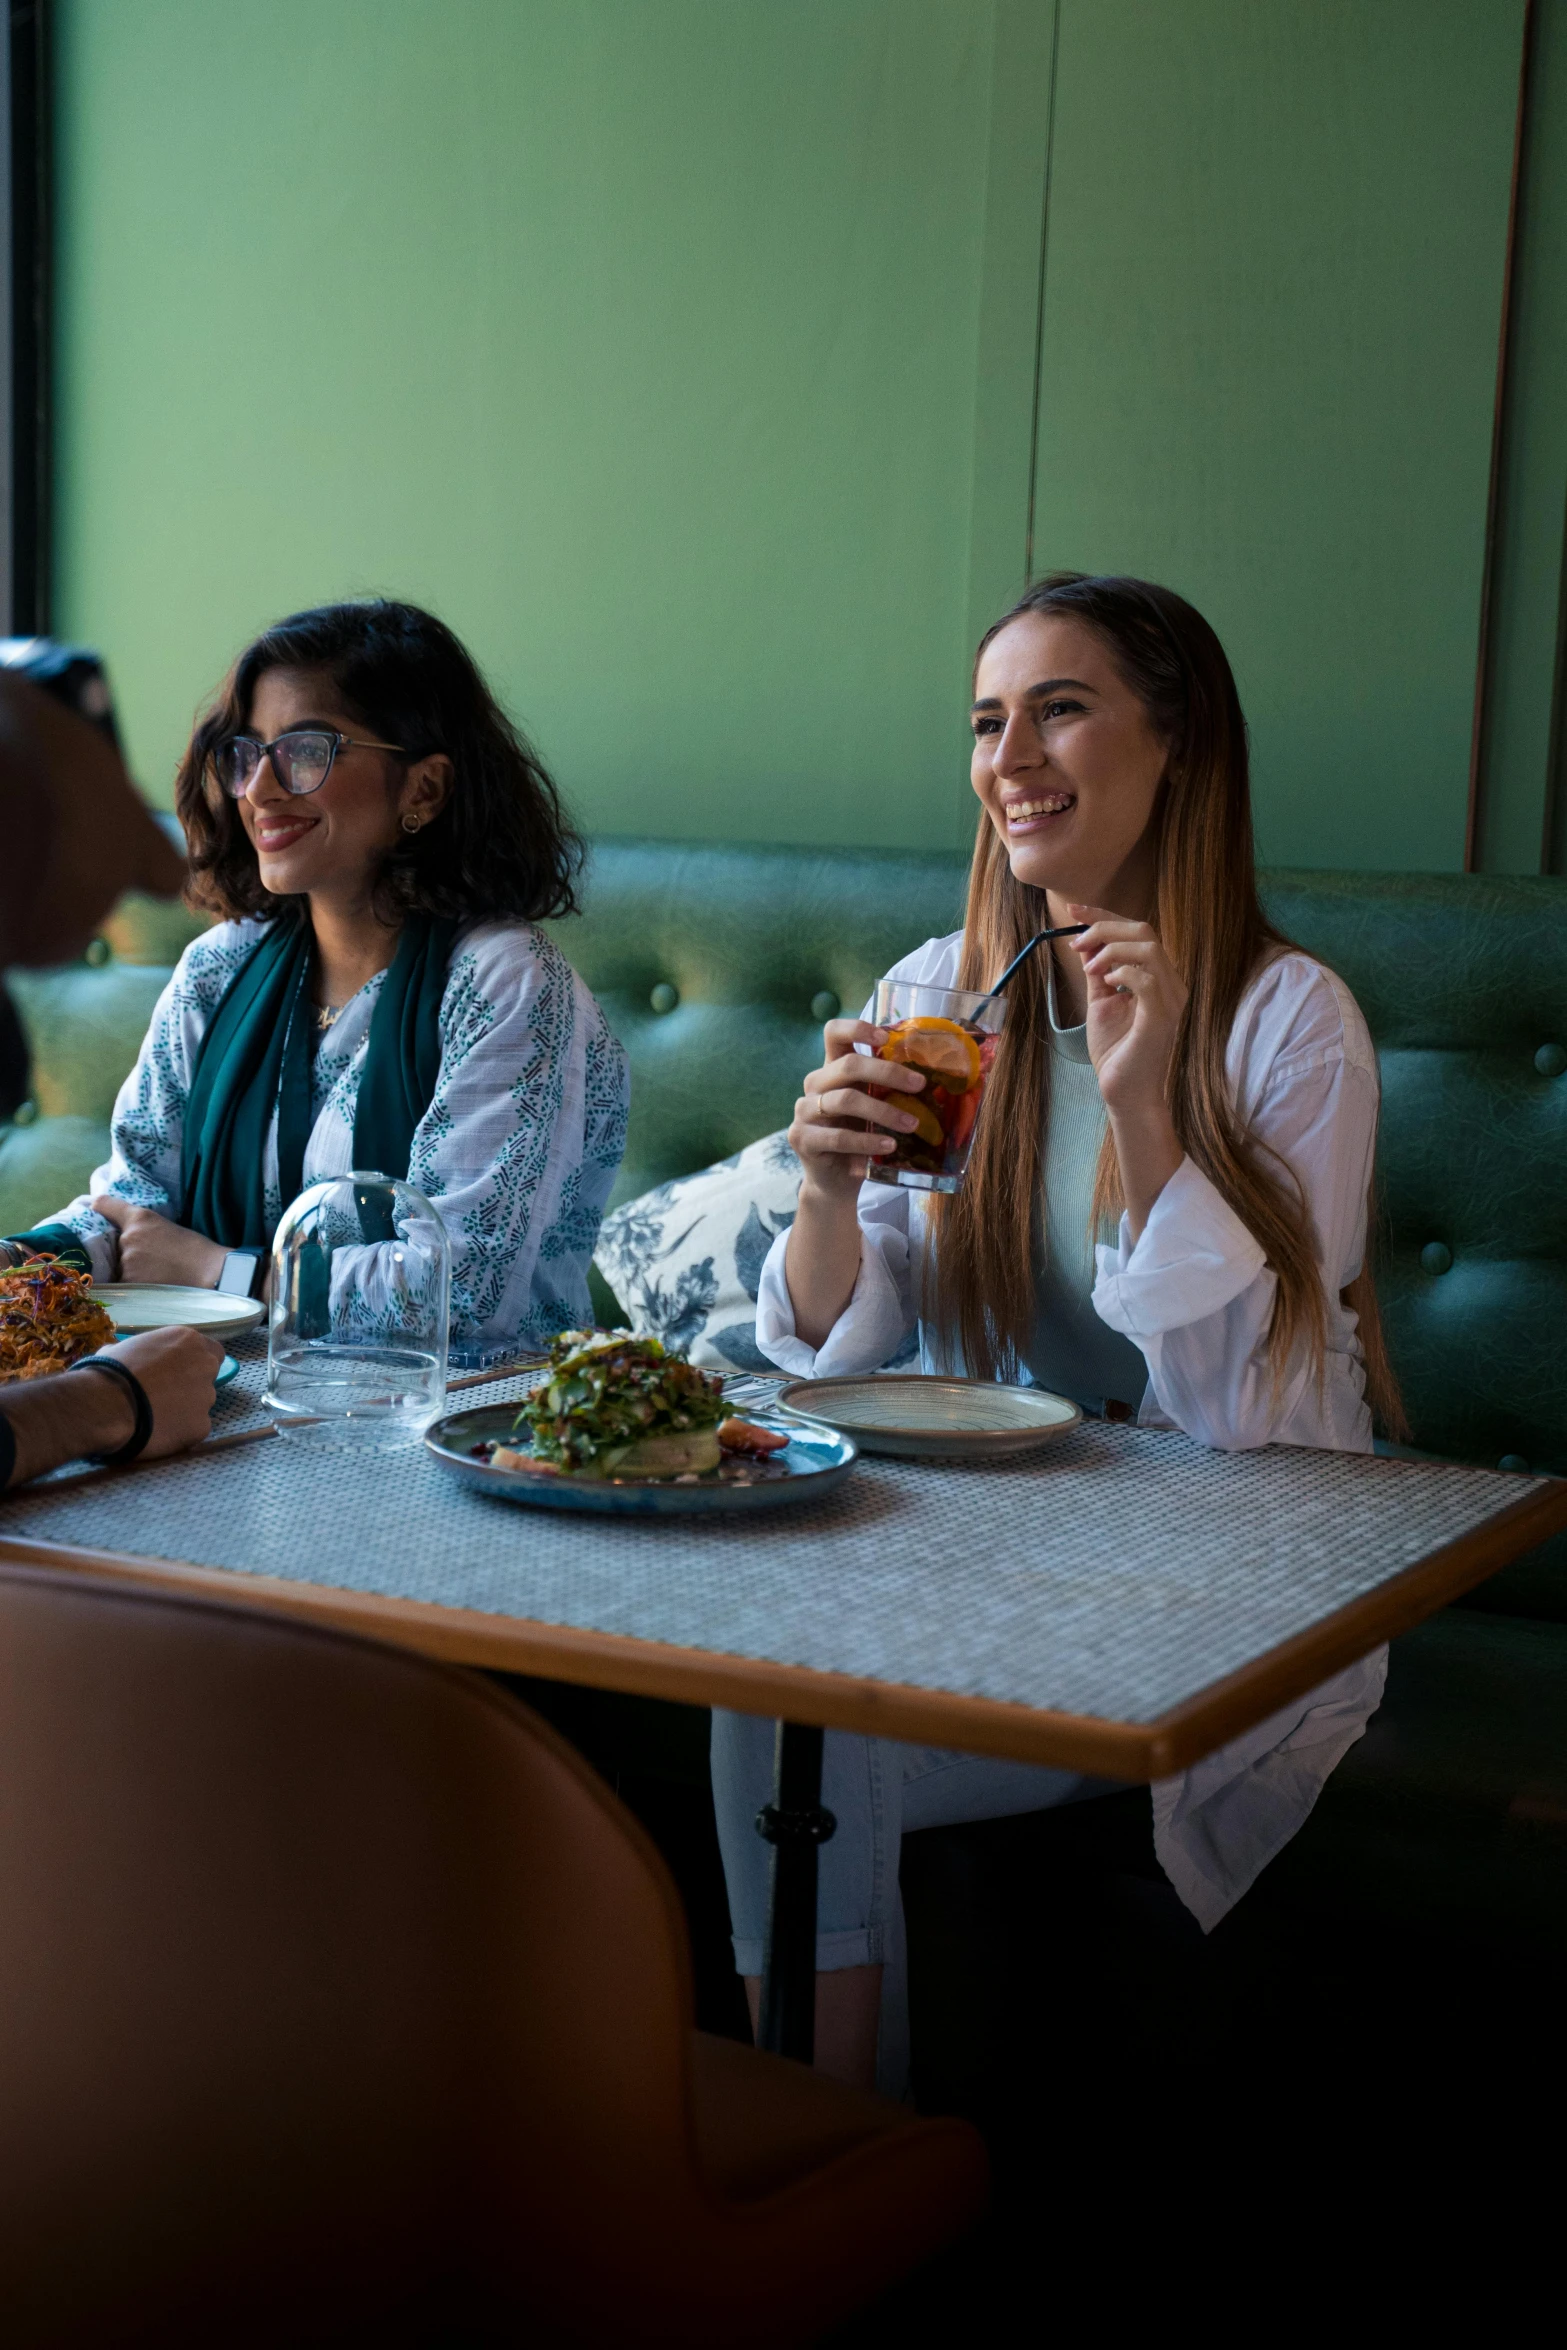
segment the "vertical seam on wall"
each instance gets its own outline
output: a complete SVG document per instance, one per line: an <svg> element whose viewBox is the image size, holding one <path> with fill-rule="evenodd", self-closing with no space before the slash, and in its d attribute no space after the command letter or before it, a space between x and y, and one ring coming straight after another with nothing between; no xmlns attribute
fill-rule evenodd
<svg viewBox="0 0 1567 2350"><path fill-rule="evenodd" d="M1562 769L1567 750L1567 502L1564 502L1562 540L1563 551L1558 584L1556 652L1548 733L1546 780L1540 851L1540 872L1545 875L1567 875L1567 793L1563 792Z"/></svg>
<svg viewBox="0 0 1567 2350"><path fill-rule="evenodd" d="M1465 872L1477 871L1484 792L1485 725L1491 666L1491 630L1503 456L1519 242L1520 194L1535 23L1535 0L1525 0L1504 266L1482 566L1480 604L1463 865Z"/></svg>
<svg viewBox="0 0 1567 2350"><path fill-rule="evenodd" d="M1029 455L1024 578L1025 588L1034 577L1034 548L1048 247L1059 52L1061 0L1055 0L1052 34L1045 165L1041 213L1033 388Z"/></svg>

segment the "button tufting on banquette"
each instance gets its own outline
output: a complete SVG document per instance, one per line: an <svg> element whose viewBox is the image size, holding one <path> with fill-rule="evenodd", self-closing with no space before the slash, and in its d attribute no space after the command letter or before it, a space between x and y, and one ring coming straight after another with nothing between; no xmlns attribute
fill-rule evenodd
<svg viewBox="0 0 1567 2350"><path fill-rule="evenodd" d="M1264 891L1277 926L1340 973L1360 1001L1379 1051L1384 1087L1381 1291L1416 1439L1422 1448L1488 1463L1514 1451L1540 1467L1567 1468L1567 1087L1551 1081L1567 1064L1567 1021L1567 883L1540 880L1274 872ZM966 860L957 856L604 840L592 852L584 917L549 927L599 998L632 1059L634 1104L617 1201L722 1158L789 1122L804 1073L819 1061L826 1003L858 1014L880 973L906 952L960 922ZM176 907L131 899L104 926L111 962L10 978L35 1054L36 1124L0 1136L0 1230L57 1207L105 1152L104 1122L176 952L199 925Z"/></svg>
<svg viewBox="0 0 1567 2350"><path fill-rule="evenodd" d="M613 1197L618 1202L727 1156L789 1123L802 1078L821 1058L821 1023L844 1006L857 1015L883 969L926 938L952 929L961 918L964 860L948 857L604 840L593 848L583 917L550 928L595 992L632 1059L633 1101L626 1159ZM678 995L680 1019L663 1018L665 988Z"/></svg>

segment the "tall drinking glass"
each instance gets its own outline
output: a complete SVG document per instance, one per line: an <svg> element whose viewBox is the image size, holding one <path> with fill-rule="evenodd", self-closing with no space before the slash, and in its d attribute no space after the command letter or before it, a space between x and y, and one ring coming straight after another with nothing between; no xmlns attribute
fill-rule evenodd
<svg viewBox="0 0 1567 2350"><path fill-rule="evenodd" d="M300 1442L413 1443L445 1405L450 1307L450 1244L438 1209L408 1183L376 1173L357 1172L310 1186L285 1213L274 1236L266 1403L278 1412L283 1432Z"/></svg>
<svg viewBox="0 0 1567 2350"><path fill-rule="evenodd" d="M1006 998L885 980L876 986L875 1025L889 1031L876 1057L922 1070L927 1081L920 1093L889 1092L872 1084L866 1088L877 1098L890 1098L919 1121L915 1131L897 1134L895 1151L869 1160L868 1179L950 1194L964 1181L973 1139L1006 1010Z"/></svg>

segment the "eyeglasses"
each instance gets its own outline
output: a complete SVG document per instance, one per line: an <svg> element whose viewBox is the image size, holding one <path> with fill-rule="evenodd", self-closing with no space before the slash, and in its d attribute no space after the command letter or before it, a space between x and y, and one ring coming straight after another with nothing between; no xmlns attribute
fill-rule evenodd
<svg viewBox="0 0 1567 2350"><path fill-rule="evenodd" d="M287 793L298 797L318 791L326 782L340 751L360 747L387 751L404 758L408 755L400 746L355 739L330 730L303 728L288 730L269 744L249 735L234 735L219 743L213 755L213 768L221 788L232 798L243 796L264 759L269 759L278 782Z"/></svg>

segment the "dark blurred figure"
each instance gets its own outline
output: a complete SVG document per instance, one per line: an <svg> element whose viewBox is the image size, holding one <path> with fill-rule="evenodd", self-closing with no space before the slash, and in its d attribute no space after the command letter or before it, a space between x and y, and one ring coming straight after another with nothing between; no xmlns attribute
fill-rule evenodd
<svg viewBox="0 0 1567 2350"><path fill-rule="evenodd" d="M126 889L171 896L183 886L184 863L135 790L120 755L100 669L90 657L37 640L20 648L44 665L40 683L19 671L14 643L0 649L0 967L52 965L79 956L109 909ZM222 1347L194 1331L178 1328L151 1332L100 1351L119 1367L111 1377L82 1377L78 1370L0 1391L0 1492L79 1455L116 1459L164 1455L198 1441L207 1431ZM0 975L0 1120L8 1118L28 1091L26 1041ZM94 678L103 697L99 709L90 705Z"/></svg>
<svg viewBox="0 0 1567 2350"><path fill-rule="evenodd" d="M0 976L8 966L45 966L73 959L83 951L103 917L126 889L173 896L183 885L184 863L137 793L120 755L104 676L93 656L43 640L14 640L0 647ZM20 1024L0 978L0 1121L10 1117L28 1090L28 1054Z"/></svg>

